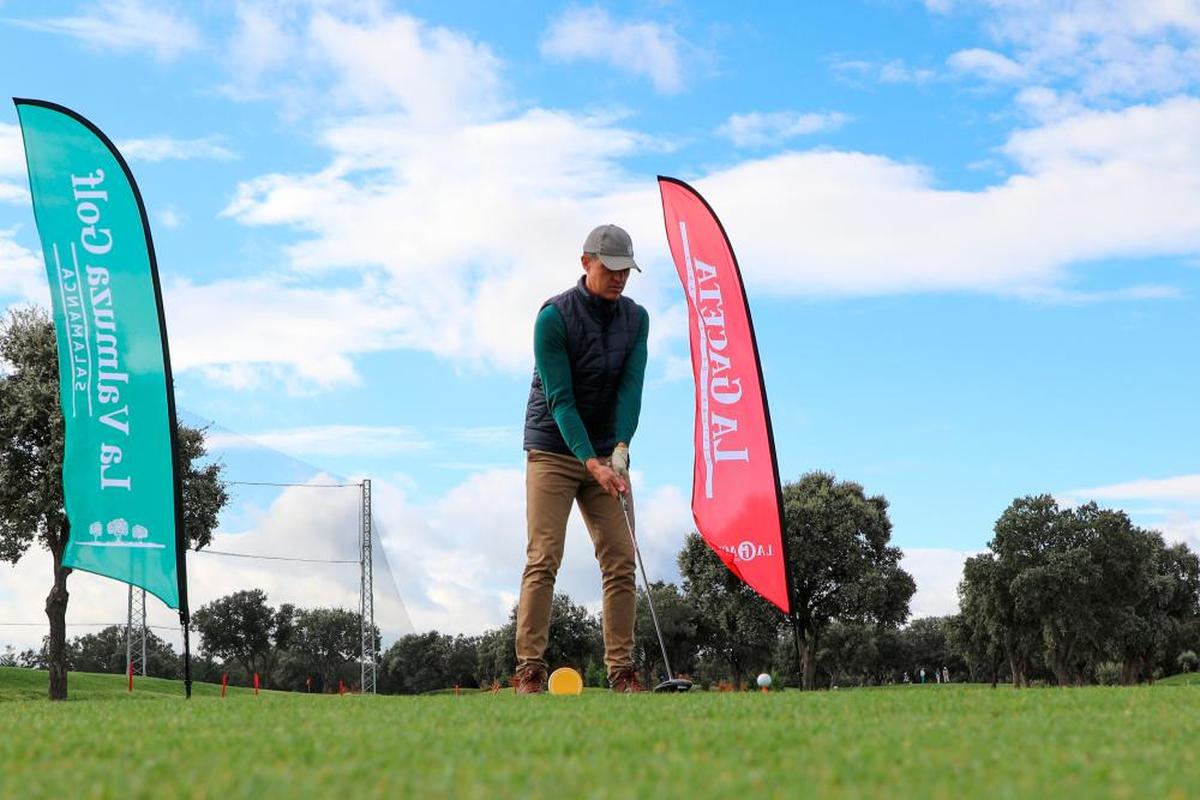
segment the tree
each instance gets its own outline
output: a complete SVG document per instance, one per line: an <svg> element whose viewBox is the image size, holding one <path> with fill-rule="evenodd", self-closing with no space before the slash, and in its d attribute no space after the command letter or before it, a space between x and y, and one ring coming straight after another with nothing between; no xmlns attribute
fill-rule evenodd
<svg viewBox="0 0 1200 800"><path fill-rule="evenodd" d="M969 680L975 682L990 681L994 688L1000 679L1000 662L1003 654L996 641L988 632L976 615L966 609L960 593L960 613L947 618L947 632L951 649L965 664Z"/></svg>
<svg viewBox="0 0 1200 800"><path fill-rule="evenodd" d="M358 671L362 648L360 615L356 612L335 608L297 609L294 619L294 628L290 641L290 653L320 678L323 686L332 688L340 678L355 684L361 677ZM373 652L379 652L380 632L375 627Z"/></svg>
<svg viewBox="0 0 1200 800"><path fill-rule="evenodd" d="M723 672L737 686L741 686L749 676L769 667L782 616L777 610L732 573L697 533L688 534L678 558L685 597L699 615L700 629L697 637L703 644L698 653L701 662L710 664Z"/></svg>
<svg viewBox="0 0 1200 800"><path fill-rule="evenodd" d="M65 617L68 601L67 580L72 569L63 566L62 557L69 538L69 525L65 514L62 484L64 425L60 407L57 353L54 327L46 311L36 308L12 310L0 334L0 399L0 558L14 564L35 541L50 551L53 561L53 583L45 605L49 626L46 666L49 672L48 696L53 700L67 698L66 628ZM208 544L218 513L227 501L219 464L198 465L205 454L202 431L179 426L179 461L183 474L184 516L187 539L196 550Z"/></svg>
<svg viewBox="0 0 1200 800"><path fill-rule="evenodd" d="M604 649L600 621L582 605L574 603L568 595L556 592L553 597L549 633L544 658L551 669L561 666L570 666L582 672L589 661L602 659ZM516 610L514 606L513 612L515 620Z"/></svg>
<svg viewBox="0 0 1200 800"><path fill-rule="evenodd" d="M207 604L192 614L192 624L200 634L202 650L210 656L234 662L241 666L248 679L256 672L265 677L269 676L272 652L279 645L280 623L285 622L283 633L285 638L291 637L290 615L280 616L278 612L267 604L267 596L261 589L237 591Z"/></svg>
<svg viewBox="0 0 1200 800"><path fill-rule="evenodd" d="M863 685L867 680L867 676L878 657L872 627L861 624L849 624L833 621L824 629L817 658L818 665L826 671L832 686Z"/></svg>
<svg viewBox="0 0 1200 800"><path fill-rule="evenodd" d="M127 655L127 632L125 626L111 625L95 633L77 637L68 643L69 656L68 661L72 670L81 672L124 673L128 670ZM159 637L151 630L146 630L146 657L145 674L152 677L177 678L181 673L179 659L171 645Z"/></svg>
<svg viewBox="0 0 1200 800"><path fill-rule="evenodd" d="M1032 669L1042 642L1041 621L1029 600L1019 603L1014 591L1014 581L1025 570L1045 563L1047 546L1054 537L1053 529L1063 523L1054 498L1047 495L1018 498L1005 510L995 524L993 539L987 544L991 552L967 559L964 565L964 576L959 588L961 606L977 630L986 632L1005 653L1013 686L1028 686Z"/></svg>
<svg viewBox="0 0 1200 800"><path fill-rule="evenodd" d="M589 663L602 660L604 649L600 621L583 606L574 603L568 595L556 592L553 597L547 645L543 658L552 669L562 666L571 666L583 673ZM514 674L516 668L515 633L518 607L513 605L506 625L485 632L476 642L477 658L475 676L480 686L485 686L497 681L504 683Z"/></svg>
<svg viewBox="0 0 1200 800"><path fill-rule="evenodd" d="M515 608L506 625L487 631L478 638L475 676L479 686L488 686L494 683L507 684L515 672L516 666L515 643Z"/></svg>
<svg viewBox="0 0 1200 800"><path fill-rule="evenodd" d="M940 672L945 668L960 679L967 671L967 665L961 654L952 643L953 617L923 617L912 621L902 630L902 634L907 642L910 661L907 668L910 672L916 672L922 667Z"/></svg>
<svg viewBox="0 0 1200 800"><path fill-rule="evenodd" d="M393 644L382 657L384 681L388 691L403 694L417 694L455 686L477 686L474 676L477 638L459 635L455 637L432 631L427 633L406 635Z"/></svg>
<svg viewBox="0 0 1200 800"><path fill-rule="evenodd" d="M795 611L801 630L802 687L811 690L815 685L817 648L821 634L833 620L895 627L908 619L909 600L915 591L915 580L899 566L901 549L889 545L891 532L887 500L882 496L867 497L859 484L836 480L830 473L812 472L783 487L785 537L794 591Z"/></svg>
<svg viewBox="0 0 1200 800"><path fill-rule="evenodd" d="M962 613L951 629L970 664L997 660L998 650L1006 655L1013 685L1027 685L1041 658L1060 686L1096 681L1100 668L1114 658L1118 667L1104 667L1104 673L1127 684L1153 675L1153 665L1165 658L1168 647L1181 648L1180 631L1188 628L1200 607L1200 561L1184 545L1166 546L1160 534L1135 527L1126 514L1089 503L1070 509L1061 509L1050 495L1018 497L998 519L989 552L967 560L959 589Z"/></svg>
<svg viewBox="0 0 1200 800"><path fill-rule="evenodd" d="M660 581L651 584L651 594L672 669L676 675L688 675L694 671L695 660L700 646L700 622L698 612L675 584ZM646 686L653 686L666 677L661 648L654 627L645 591L639 587L637 591L637 606L635 632L634 662Z"/></svg>
<svg viewBox="0 0 1200 800"><path fill-rule="evenodd" d="M1120 604L1110 612L1107 628L1111 651L1122 662L1121 682L1127 684L1154 677L1152 667L1157 655L1165 649L1174 632L1196 616L1200 599L1200 559L1182 543L1167 547L1159 533L1136 530L1136 558L1131 558L1126 551L1115 565L1123 574L1132 573L1133 579L1126 580L1127 590L1122 596L1104 595Z"/></svg>

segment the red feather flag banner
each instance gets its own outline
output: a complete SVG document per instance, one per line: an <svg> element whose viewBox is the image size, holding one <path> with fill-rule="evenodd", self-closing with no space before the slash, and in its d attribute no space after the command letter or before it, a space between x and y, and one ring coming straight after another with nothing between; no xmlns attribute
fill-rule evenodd
<svg viewBox="0 0 1200 800"><path fill-rule="evenodd" d="M738 264L725 230L707 202L691 187L675 178L658 177L669 247L688 301L690 349L696 389L695 448L692 500L693 517L700 534L734 574L787 615L792 608L782 532L782 498L769 414L753 326Z"/></svg>

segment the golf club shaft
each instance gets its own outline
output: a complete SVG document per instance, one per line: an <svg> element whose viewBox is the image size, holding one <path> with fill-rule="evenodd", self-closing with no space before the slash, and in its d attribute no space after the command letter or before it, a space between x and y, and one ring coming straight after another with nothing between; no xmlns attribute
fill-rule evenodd
<svg viewBox="0 0 1200 800"><path fill-rule="evenodd" d="M620 495L620 500L628 530L635 549L635 555L645 588L649 607L653 623L663 656L665 669L669 681L674 681L674 676L670 665L666 647L661 631L652 597L651 590L644 567L633 526L629 515L628 502L625 495Z"/></svg>

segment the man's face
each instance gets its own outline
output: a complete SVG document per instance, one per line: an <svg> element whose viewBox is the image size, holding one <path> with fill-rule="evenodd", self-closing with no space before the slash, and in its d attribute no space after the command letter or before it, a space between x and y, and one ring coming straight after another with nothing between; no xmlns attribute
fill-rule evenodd
<svg viewBox="0 0 1200 800"><path fill-rule="evenodd" d="M622 294L629 276L630 270L614 271L608 269L598 257L583 255L581 260L586 276L586 286L592 293L610 301L616 301Z"/></svg>

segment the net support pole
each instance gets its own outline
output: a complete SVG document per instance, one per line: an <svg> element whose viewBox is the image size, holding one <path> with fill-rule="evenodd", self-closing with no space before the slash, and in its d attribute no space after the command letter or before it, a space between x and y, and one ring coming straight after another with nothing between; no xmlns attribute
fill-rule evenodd
<svg viewBox="0 0 1200 800"><path fill-rule="evenodd" d="M192 693L192 680L189 633L190 621L186 612L180 611L180 620L182 629L184 672L185 698L190 700Z"/></svg>
<svg viewBox="0 0 1200 800"><path fill-rule="evenodd" d="M362 498L361 504L360 549L360 592L361 660L360 691L364 694L376 694L376 657L373 592L373 533L370 479L364 479L361 484Z"/></svg>
<svg viewBox="0 0 1200 800"><path fill-rule="evenodd" d="M147 675L146 650L147 646L146 595L145 589L128 584L126 644L126 653L125 666L127 671L132 669L133 674L143 676Z"/></svg>

